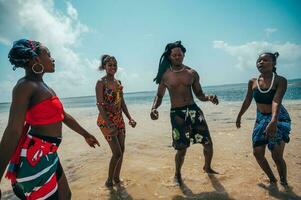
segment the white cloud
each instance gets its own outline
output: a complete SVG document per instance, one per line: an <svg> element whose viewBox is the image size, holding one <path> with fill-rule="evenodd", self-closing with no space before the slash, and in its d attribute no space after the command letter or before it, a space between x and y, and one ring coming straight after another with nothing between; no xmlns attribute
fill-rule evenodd
<svg viewBox="0 0 301 200"><path fill-rule="evenodd" d="M1 34L0 37L0 43L1 43L8 46L10 45L10 41L8 39L1 37Z"/></svg>
<svg viewBox="0 0 301 200"><path fill-rule="evenodd" d="M255 66L256 59L260 53L267 52L279 52L280 56L278 59L278 64L280 64L287 68L291 67L295 67L300 65L301 59L301 45L288 42L282 43L271 43L264 41L254 41L239 45L231 45L224 41L213 41L213 47L217 49L221 49L230 55L236 58L237 64L236 62L236 67L243 69L252 68Z"/></svg>
<svg viewBox="0 0 301 200"><path fill-rule="evenodd" d="M139 74L135 73L137 72L131 73L127 72L125 68L124 67L120 67L119 65L117 73L117 77L118 77L124 80L135 79L136 79L140 78Z"/></svg>
<svg viewBox="0 0 301 200"><path fill-rule="evenodd" d="M0 2L0 25L1 29L0 34L0 43L7 45L11 45L13 41L24 37L42 42L44 44L50 49L51 53L55 60L56 64L56 74L47 76L48 83L55 88L57 92L63 96L75 96L82 95L78 92L83 90L84 95L91 94L88 92L94 92L94 89L87 89L87 85L94 85L95 80L91 78L90 70L95 61L90 61L87 59L82 59L74 49L76 47L80 46L81 36L84 33L89 31L88 27L78 21L78 15L77 11L70 2L67 2L65 13L60 12L55 8L53 0L5 0ZM97 65L93 66L96 70Z"/></svg>
<svg viewBox="0 0 301 200"><path fill-rule="evenodd" d="M77 11L72 5L70 2L67 2L67 12L69 16L73 19L77 19L78 15Z"/></svg>
<svg viewBox="0 0 301 200"><path fill-rule="evenodd" d="M277 29L275 28L266 28L264 31L267 37L268 37L273 33L277 31Z"/></svg>

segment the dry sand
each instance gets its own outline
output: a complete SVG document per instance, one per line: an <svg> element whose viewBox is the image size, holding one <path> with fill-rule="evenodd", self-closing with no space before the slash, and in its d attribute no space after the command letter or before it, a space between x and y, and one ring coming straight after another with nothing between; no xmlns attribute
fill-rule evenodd
<svg viewBox="0 0 301 200"><path fill-rule="evenodd" d="M169 199L177 200L184 199L233 199L241 200L284 199L301 199L301 156L300 152L301 140L300 132L301 128L301 101L287 101L283 103L291 115L292 121L291 142L286 146L284 157L286 161L288 170L288 180L291 190L286 193L278 183L278 187L269 187L266 177L256 162L252 154L251 135L255 117L255 108L254 103L242 118L242 129L236 129L234 121L242 103L224 102L217 106L207 103L198 103L204 111L214 144L214 155L212 164L213 168L221 174L209 176L202 171L204 160L201 144L192 145L187 152L186 158L182 170L184 185L180 187L174 184L172 180L174 173L174 158L175 152L171 145L171 128L169 120L169 105L164 105L159 108L160 118L156 121L150 120L149 115L150 105L140 105L128 106L131 114L138 124L134 130L127 125L126 147L121 175L124 182L122 187L114 187L113 191L105 188L104 183L107 177L108 165L111 154L109 147L96 125L97 108L79 108L67 109L84 127L97 137L101 144L101 148L91 149L85 142L83 138L64 126L63 142L60 147L59 154L72 191L72 198L81 200L92 199ZM1 186L3 199L15 199L8 181L4 177ZM3 133L8 117L8 113L1 113L0 120L0 133ZM266 150L266 156L277 178L278 176L276 167L271 158L270 152Z"/></svg>

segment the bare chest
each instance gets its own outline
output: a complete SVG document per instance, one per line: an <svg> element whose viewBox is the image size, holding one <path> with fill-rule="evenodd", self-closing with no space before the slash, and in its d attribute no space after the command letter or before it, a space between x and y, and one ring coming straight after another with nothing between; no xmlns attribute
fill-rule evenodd
<svg viewBox="0 0 301 200"><path fill-rule="evenodd" d="M188 87L192 86L194 79L193 81L193 76L189 73L176 73L170 72L166 77L165 81L165 85L170 89L176 88L179 87Z"/></svg>

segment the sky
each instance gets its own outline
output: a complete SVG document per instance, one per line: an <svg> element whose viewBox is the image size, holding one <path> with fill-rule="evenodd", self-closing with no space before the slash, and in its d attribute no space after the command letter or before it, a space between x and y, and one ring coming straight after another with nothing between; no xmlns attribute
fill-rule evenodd
<svg viewBox="0 0 301 200"><path fill-rule="evenodd" d="M247 83L250 78L258 76L258 72L255 65L256 59L260 53L267 51L280 53L277 64L277 73L289 79L301 78L301 0L187 0L183 1L169 0L68 0L0 0L0 102L11 102L11 92L18 79L24 76L24 69L14 70L6 57L14 41L23 38L39 41L49 48L56 64L56 72L44 75L45 82L56 91L57 95L61 97L71 97L95 95L95 85L97 80L104 76L104 72L98 71L100 55L107 54L115 56L118 62L118 71L116 77L123 83L125 92L154 91L157 87L153 80L157 73L159 60L167 43L174 42L180 39L187 50L184 60L184 64L193 68L199 73L201 85L206 86L239 83Z"/></svg>

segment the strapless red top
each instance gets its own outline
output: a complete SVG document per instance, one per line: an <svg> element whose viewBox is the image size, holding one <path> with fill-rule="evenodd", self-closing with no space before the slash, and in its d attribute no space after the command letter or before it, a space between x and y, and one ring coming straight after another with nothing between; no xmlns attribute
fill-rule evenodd
<svg viewBox="0 0 301 200"><path fill-rule="evenodd" d="M63 120L64 118L64 113L63 106L61 102L57 96L51 96L53 97L44 100L33 106L28 110L27 110L25 119L26 123L30 124L31 125L44 125L58 122Z"/></svg>

